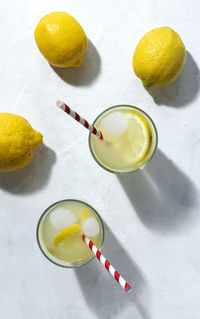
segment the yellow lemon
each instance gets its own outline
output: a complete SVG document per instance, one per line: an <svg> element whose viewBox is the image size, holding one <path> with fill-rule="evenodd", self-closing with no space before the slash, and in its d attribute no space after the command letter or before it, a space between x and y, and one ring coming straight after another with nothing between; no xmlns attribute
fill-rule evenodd
<svg viewBox="0 0 200 319"><path fill-rule="evenodd" d="M43 17L38 24L35 30L35 39L38 47L42 54L48 61L48 62L54 66L63 68L73 66L77 67L81 65L84 54L87 48L88 41L85 33L80 24L69 14L65 12L53 12Z"/></svg>
<svg viewBox="0 0 200 319"><path fill-rule="evenodd" d="M135 74L142 80L144 86L148 87L152 85L163 86L167 85L173 82L178 76L181 72L184 66L186 57L186 53L184 45L179 35L169 27L160 27L152 30L145 34L139 42L135 50L133 58L133 66Z"/></svg>
<svg viewBox="0 0 200 319"><path fill-rule="evenodd" d="M58 234L56 236L54 239L54 243L57 245L61 243L62 241L68 237L73 235L79 232L80 230L81 229L79 224L74 224L76 225L73 225L65 229Z"/></svg>
<svg viewBox="0 0 200 319"><path fill-rule="evenodd" d="M43 142L43 136L39 132L35 131L27 121L23 117L16 115L8 113L0 113L0 172L4 172L13 171L25 167L31 160L33 156L34 151L37 146Z"/></svg>

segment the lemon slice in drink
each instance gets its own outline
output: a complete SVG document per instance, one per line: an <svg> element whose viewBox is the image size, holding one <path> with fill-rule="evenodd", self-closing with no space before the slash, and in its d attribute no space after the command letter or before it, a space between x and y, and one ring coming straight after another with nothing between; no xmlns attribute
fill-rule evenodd
<svg viewBox="0 0 200 319"><path fill-rule="evenodd" d="M76 225L73 225L65 229L58 234L56 236L54 239L54 243L57 245L61 243L63 240L72 235L80 231L81 228L79 224L74 224Z"/></svg>
<svg viewBox="0 0 200 319"><path fill-rule="evenodd" d="M82 209L81 213L80 211L80 216L79 217L80 221L82 221L91 217L89 210L87 208L83 208L85 209Z"/></svg>
<svg viewBox="0 0 200 319"><path fill-rule="evenodd" d="M144 159L148 152L151 144L151 131L148 123L147 120L140 115L135 113L130 113L126 116L128 117L128 127L125 133L124 134L126 139L128 143L128 147L126 149L125 156L128 163L135 164L142 161Z"/></svg>

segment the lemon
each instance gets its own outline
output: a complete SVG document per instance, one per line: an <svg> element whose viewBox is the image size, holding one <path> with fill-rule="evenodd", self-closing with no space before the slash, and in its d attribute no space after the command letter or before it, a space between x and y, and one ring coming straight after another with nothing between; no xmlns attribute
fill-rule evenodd
<svg viewBox="0 0 200 319"><path fill-rule="evenodd" d="M91 217L89 210L86 208L84 208L80 213L79 219L81 220L79 221L82 221Z"/></svg>
<svg viewBox="0 0 200 319"><path fill-rule="evenodd" d="M58 234L56 236L54 239L54 243L57 245L61 243L63 240L72 235L80 231L80 229L81 229L79 224L74 224L76 225L73 225L65 229Z"/></svg>
<svg viewBox="0 0 200 319"><path fill-rule="evenodd" d="M43 17L40 21L36 27L35 32L35 39L38 47L42 54L48 61L48 62L54 66L63 68L73 66L77 67L81 65L84 54L87 48L88 41L85 33L80 24L69 14L65 12L53 12Z"/></svg>
<svg viewBox="0 0 200 319"><path fill-rule="evenodd" d="M167 85L173 82L178 76L181 72L184 66L186 57L186 53L184 45L179 35L169 27L160 27L152 30L145 34L139 42L135 50L133 58L133 68L135 73L142 81L144 86L148 87L152 85L163 86Z"/></svg>
<svg viewBox="0 0 200 319"><path fill-rule="evenodd" d="M128 163L133 164L137 163L143 160L147 154L151 145L151 131L148 123L141 115L134 113L129 113L131 114L127 114L128 121L129 121L127 130L124 134L124 136L130 143L129 142L130 147L126 150L125 157Z"/></svg>
<svg viewBox="0 0 200 319"><path fill-rule="evenodd" d="M0 113L0 172L4 172L13 171L25 167L31 160L33 156L35 148L42 143L43 139L42 134L34 130L31 126L23 117L16 115L8 113Z"/></svg>

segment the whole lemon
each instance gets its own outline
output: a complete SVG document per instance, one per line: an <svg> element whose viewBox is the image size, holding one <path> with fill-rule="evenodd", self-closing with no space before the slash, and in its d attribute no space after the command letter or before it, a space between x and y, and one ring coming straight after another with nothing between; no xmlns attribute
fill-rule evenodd
<svg viewBox="0 0 200 319"><path fill-rule="evenodd" d="M32 159L34 151L37 146L42 143L44 137L40 133L34 130L31 126L23 117L16 115L8 113L0 113L0 172L4 172L13 171L25 167Z"/></svg>
<svg viewBox="0 0 200 319"><path fill-rule="evenodd" d="M35 39L38 47L41 52L48 62L54 66L63 68L73 66L77 67L81 65L84 54L87 48L88 41L85 33L80 24L69 14L65 12L53 12L43 17L38 24L35 30Z"/></svg>
<svg viewBox="0 0 200 319"><path fill-rule="evenodd" d="M173 82L178 76L181 72L184 66L186 57L186 53L184 45L179 35L169 27L160 27L152 30L145 34L139 42L135 50L133 58L133 66L135 74L142 80L144 86L148 87L152 85L163 86L167 85Z"/></svg>

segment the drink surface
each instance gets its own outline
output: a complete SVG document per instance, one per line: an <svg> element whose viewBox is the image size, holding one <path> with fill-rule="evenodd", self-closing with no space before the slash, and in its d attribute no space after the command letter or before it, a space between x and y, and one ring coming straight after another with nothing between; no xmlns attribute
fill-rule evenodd
<svg viewBox="0 0 200 319"><path fill-rule="evenodd" d="M154 125L150 118L142 111L136 108L128 106L119 106L108 109L98 117L94 123L94 126L102 132L104 139L103 141L90 134L90 147L93 155L99 164L105 168L114 172L127 172L136 170L145 164L151 157L155 149L156 143L156 130Z"/></svg>
<svg viewBox="0 0 200 319"><path fill-rule="evenodd" d="M103 228L99 217L93 208L82 202L71 200L60 202L51 208L44 216L41 221L39 229L40 229L40 239L49 253L53 256L62 261L72 263L81 263L90 260L93 256L93 254L81 238L81 232L83 232L87 237L91 239L98 248L101 246L103 238ZM61 236L67 230L71 229L73 225L78 226L81 230L65 238ZM47 257L51 260L51 255Z"/></svg>

